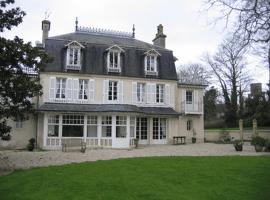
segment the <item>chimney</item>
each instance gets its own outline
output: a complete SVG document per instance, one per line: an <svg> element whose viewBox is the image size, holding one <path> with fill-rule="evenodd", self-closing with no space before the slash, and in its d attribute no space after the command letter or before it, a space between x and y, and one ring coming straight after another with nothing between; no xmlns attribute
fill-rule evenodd
<svg viewBox="0 0 270 200"><path fill-rule="evenodd" d="M43 20L42 23L42 32L43 30L42 35L42 43L44 47L45 45L45 41L48 37L50 28L50 21L48 20Z"/></svg>
<svg viewBox="0 0 270 200"><path fill-rule="evenodd" d="M157 32L156 36L153 40L153 44L161 47L165 48L165 40L167 36L163 34L163 27L161 23L157 28Z"/></svg>

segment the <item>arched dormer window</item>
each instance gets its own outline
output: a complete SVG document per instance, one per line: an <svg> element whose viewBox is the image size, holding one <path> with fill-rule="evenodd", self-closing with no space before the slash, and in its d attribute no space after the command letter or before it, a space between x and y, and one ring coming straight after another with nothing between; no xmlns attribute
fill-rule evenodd
<svg viewBox="0 0 270 200"><path fill-rule="evenodd" d="M152 49L148 51L143 54L145 55L144 60L145 74L148 75L158 75L157 63L157 59L160 54L154 49Z"/></svg>
<svg viewBox="0 0 270 200"><path fill-rule="evenodd" d="M73 41L64 46L68 47L67 48L66 57L66 70L81 70L81 49L85 48L84 47L83 45L76 41Z"/></svg>
<svg viewBox="0 0 270 200"><path fill-rule="evenodd" d="M113 45L107 49L107 71L110 72L115 72L120 73L121 71L121 53L125 51L120 47L116 45Z"/></svg>

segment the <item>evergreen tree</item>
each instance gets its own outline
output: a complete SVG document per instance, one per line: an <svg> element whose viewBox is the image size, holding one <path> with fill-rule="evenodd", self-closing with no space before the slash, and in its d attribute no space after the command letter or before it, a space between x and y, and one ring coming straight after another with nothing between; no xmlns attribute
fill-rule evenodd
<svg viewBox="0 0 270 200"><path fill-rule="evenodd" d="M40 69L49 59L45 53L36 47L33 47L30 42L25 44L23 40L16 36L13 40L10 40L0 36L0 137L7 134L11 131L11 127L7 123L7 119L18 120L25 120L28 118L29 114L34 112L34 105L32 101L33 97L41 95L41 91L42 87L39 83L39 76L31 74L30 76L29 71L38 73ZM5 0L0 2L0 32L9 31L11 28L20 24L25 14L20 8L7 9L6 7L14 3L14 0Z"/></svg>

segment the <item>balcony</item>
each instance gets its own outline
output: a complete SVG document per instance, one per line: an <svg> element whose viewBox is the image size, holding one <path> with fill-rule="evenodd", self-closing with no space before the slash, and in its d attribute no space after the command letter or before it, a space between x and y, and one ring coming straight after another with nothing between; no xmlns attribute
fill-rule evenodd
<svg viewBox="0 0 270 200"><path fill-rule="evenodd" d="M181 112L187 114L203 114L203 102L199 101L195 102L189 102L183 101L181 104Z"/></svg>
<svg viewBox="0 0 270 200"><path fill-rule="evenodd" d="M152 76L157 76L158 74L158 72L156 71L145 71L145 75Z"/></svg>
<svg viewBox="0 0 270 200"><path fill-rule="evenodd" d="M81 65L66 65L66 70L73 70L80 71L81 69Z"/></svg>
<svg viewBox="0 0 270 200"><path fill-rule="evenodd" d="M119 73L121 72L121 68L118 68L108 67L108 72Z"/></svg>

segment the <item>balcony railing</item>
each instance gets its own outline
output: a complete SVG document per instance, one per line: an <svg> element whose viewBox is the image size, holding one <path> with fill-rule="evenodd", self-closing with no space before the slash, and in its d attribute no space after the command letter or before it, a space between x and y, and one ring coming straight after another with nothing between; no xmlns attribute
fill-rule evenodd
<svg viewBox="0 0 270 200"><path fill-rule="evenodd" d="M121 72L121 68L115 68L109 67L108 70L108 72L120 73Z"/></svg>
<svg viewBox="0 0 270 200"><path fill-rule="evenodd" d="M203 114L203 103L201 101L189 102L183 101L181 104L181 112L185 113L186 114Z"/></svg>
<svg viewBox="0 0 270 200"><path fill-rule="evenodd" d="M157 76L158 74L158 72L156 71L145 71L145 75L153 76Z"/></svg>
<svg viewBox="0 0 270 200"><path fill-rule="evenodd" d="M66 70L81 70L81 65L66 65Z"/></svg>

